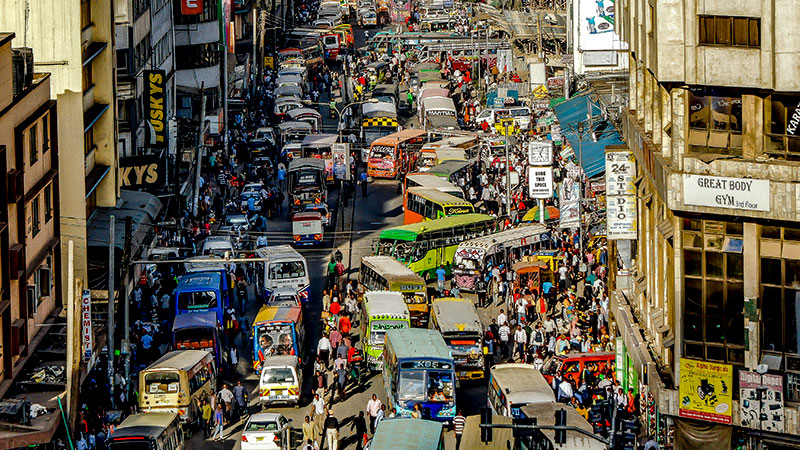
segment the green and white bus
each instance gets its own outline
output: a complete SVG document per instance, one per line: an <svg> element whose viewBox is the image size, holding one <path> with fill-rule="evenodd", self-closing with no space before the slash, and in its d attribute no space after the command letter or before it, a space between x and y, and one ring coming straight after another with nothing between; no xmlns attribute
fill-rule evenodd
<svg viewBox="0 0 800 450"><path fill-rule="evenodd" d="M405 264L412 270L425 278L433 278L437 268L442 264L449 273L458 244L464 241L489 234L495 231L495 220L492 216L474 213L453 216L412 224L385 229L380 233L378 242L374 254L391 256Z"/></svg>
<svg viewBox="0 0 800 450"><path fill-rule="evenodd" d="M388 330L410 328L410 318L409 311L401 293L388 291L367 291L364 295L362 312L364 316L361 320L364 352L370 369L375 370L381 370L384 341Z"/></svg>

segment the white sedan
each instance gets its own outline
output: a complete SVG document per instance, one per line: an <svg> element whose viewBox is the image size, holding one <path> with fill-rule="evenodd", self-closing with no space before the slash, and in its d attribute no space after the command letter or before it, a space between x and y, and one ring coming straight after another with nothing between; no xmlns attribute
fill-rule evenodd
<svg viewBox="0 0 800 450"><path fill-rule="evenodd" d="M241 437L241 450L284 450L289 449L289 442L291 430L290 420L281 414L273 413L258 413L250 416L243 429Z"/></svg>

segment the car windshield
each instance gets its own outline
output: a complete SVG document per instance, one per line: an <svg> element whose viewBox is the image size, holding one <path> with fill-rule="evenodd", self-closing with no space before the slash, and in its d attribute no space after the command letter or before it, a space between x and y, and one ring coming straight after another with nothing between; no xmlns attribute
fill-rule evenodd
<svg viewBox="0 0 800 450"><path fill-rule="evenodd" d="M146 373L144 378L145 386L145 393L150 394L177 394L179 390L180 382L179 372L175 371L160 371L154 372Z"/></svg>
<svg viewBox="0 0 800 450"><path fill-rule="evenodd" d="M179 310L203 310L215 308L217 305L217 296L216 292L212 290L206 291L184 292L178 293L178 299L177 301Z"/></svg>
<svg viewBox="0 0 800 450"><path fill-rule="evenodd" d="M478 261L473 259L465 258L459 258L457 262L457 267L461 269L472 270L476 270L478 267Z"/></svg>
<svg viewBox="0 0 800 450"><path fill-rule="evenodd" d="M304 266L301 261L290 261L286 262L278 262L269 265L269 279L289 279L303 277L306 275Z"/></svg>
<svg viewBox="0 0 800 450"><path fill-rule="evenodd" d="M425 292L404 292L403 295L404 299L407 304L426 304Z"/></svg>
<svg viewBox="0 0 800 450"><path fill-rule="evenodd" d="M266 368L261 380L264 384L290 383L294 383L294 376L291 368L287 367L282 367L270 368Z"/></svg>
<svg viewBox="0 0 800 450"><path fill-rule="evenodd" d="M270 421L260 422L252 421L248 423L248 424L245 430L246 432L251 431L278 431L278 426L276 422Z"/></svg>

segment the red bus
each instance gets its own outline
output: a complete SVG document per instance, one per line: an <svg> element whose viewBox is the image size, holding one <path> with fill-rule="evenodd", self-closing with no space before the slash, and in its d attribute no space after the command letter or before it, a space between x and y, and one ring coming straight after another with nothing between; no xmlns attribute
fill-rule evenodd
<svg viewBox="0 0 800 450"><path fill-rule="evenodd" d="M367 175L371 177L382 178L396 178L401 167L407 171L411 154L422 146L427 135L426 131L415 129L408 129L391 134L375 140L371 145L367 162Z"/></svg>

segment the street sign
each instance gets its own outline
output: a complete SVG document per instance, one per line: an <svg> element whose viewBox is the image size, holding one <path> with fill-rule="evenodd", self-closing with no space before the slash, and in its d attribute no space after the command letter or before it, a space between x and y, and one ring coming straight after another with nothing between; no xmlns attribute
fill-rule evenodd
<svg viewBox="0 0 800 450"><path fill-rule="evenodd" d="M553 167L528 167L528 179L529 197L539 199L543 199L552 197L553 191Z"/></svg>

